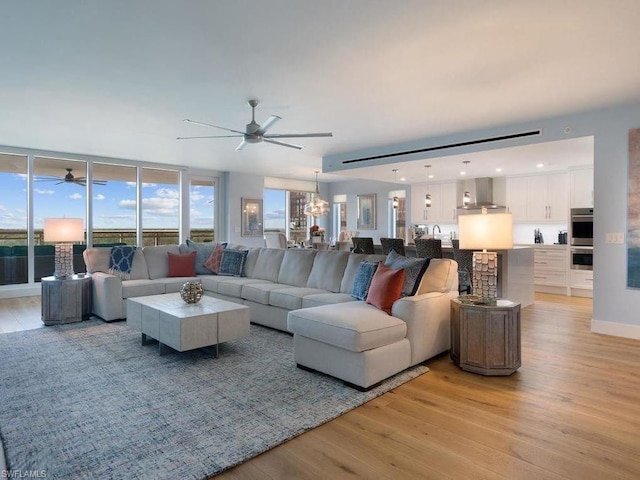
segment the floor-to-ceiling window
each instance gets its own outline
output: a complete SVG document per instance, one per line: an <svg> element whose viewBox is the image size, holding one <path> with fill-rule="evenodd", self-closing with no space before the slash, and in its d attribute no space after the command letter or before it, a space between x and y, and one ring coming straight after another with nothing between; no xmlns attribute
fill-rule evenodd
<svg viewBox="0 0 640 480"><path fill-rule="evenodd" d="M192 240L198 242L210 242L215 240L215 234L214 230L215 222L215 183L214 179L208 178L191 178L189 186L189 232L188 237Z"/></svg>
<svg viewBox="0 0 640 480"><path fill-rule="evenodd" d="M43 277L52 275L54 271L54 248L55 242L45 242L43 229L45 218L81 218L86 231L86 223L87 163L83 161L41 157L34 157L33 198L34 252L34 279L37 283ZM78 244L85 244L86 238ZM99 190L96 186L94 194Z"/></svg>
<svg viewBox="0 0 640 480"><path fill-rule="evenodd" d="M268 232L276 232L287 233L287 193L285 190L269 189L265 189L264 192L263 209L264 213L263 220L265 233Z"/></svg>
<svg viewBox="0 0 640 480"><path fill-rule="evenodd" d="M93 245L120 243L131 245L136 245L137 214L136 209L136 167L103 163L93 163L93 177L94 181L92 197L93 219Z"/></svg>
<svg viewBox="0 0 640 480"><path fill-rule="evenodd" d="M93 245L110 245L117 244L140 245L175 244L179 242L181 227L184 238L190 237L197 241L213 241L215 233L215 190L217 177L200 172L196 175L181 176L177 168L147 168L141 162L50 152L45 154L41 151L3 146L0 152L0 279L0 296L6 291L23 293L27 290L8 288L16 284L28 284L54 273L55 242L45 242L43 229L46 218L81 218L84 226L84 238L73 244L74 272L86 272L82 254L89 242ZM181 181L187 190L181 192ZM180 224L188 217L189 222Z"/></svg>
<svg viewBox="0 0 640 480"><path fill-rule="evenodd" d="M0 285L8 285L28 282L26 267L27 263L28 226L27 205L27 156L0 154L0 185L2 185L2 194L0 201ZM18 272L18 255L23 270Z"/></svg>
<svg viewBox="0 0 640 480"><path fill-rule="evenodd" d="M179 172L174 170L142 168L142 196L141 215L143 246L171 244L177 244L179 240L179 207L180 201Z"/></svg>

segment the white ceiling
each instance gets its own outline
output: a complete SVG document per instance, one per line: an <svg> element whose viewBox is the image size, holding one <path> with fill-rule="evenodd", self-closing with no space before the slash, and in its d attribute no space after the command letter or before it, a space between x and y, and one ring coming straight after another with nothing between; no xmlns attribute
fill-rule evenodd
<svg viewBox="0 0 640 480"><path fill-rule="evenodd" d="M232 1L190 0L57 0L53 2L0 2L0 144L311 180L324 155L519 122L640 100L640 3L636 0L597 1L581 0L504 1L444 0L240 0ZM262 101L256 113L259 124L272 114L283 117L271 133L333 131L334 138L300 139L301 151L266 144L252 145L236 153L237 138L178 141L175 137L224 133L181 122L185 117L242 131L250 119L249 97ZM501 158L502 165L516 164L517 150L484 156ZM391 180L385 174L351 170L348 175ZM469 171L491 170L473 157ZM426 162L415 162L416 182L425 177L417 172ZM560 158L548 146L545 155ZM340 175L324 175L320 179L340 179Z"/></svg>

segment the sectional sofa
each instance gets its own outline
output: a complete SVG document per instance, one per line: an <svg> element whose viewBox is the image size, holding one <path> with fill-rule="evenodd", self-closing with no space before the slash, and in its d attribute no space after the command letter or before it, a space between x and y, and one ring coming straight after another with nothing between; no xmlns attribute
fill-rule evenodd
<svg viewBox="0 0 640 480"><path fill-rule="evenodd" d="M207 295L249 306L253 323L293 333L296 362L298 366L335 376L357 387L366 389L393 374L424 361L450 348L450 299L458 295L456 262L449 259L432 259L414 296L407 296L396 300L389 314L363 301L357 301L352 295L355 276L362 261L383 262L387 256L359 254L342 251L318 251L310 249L280 249L258 248L249 249L243 268L243 276L200 274L193 277L169 277L168 253L178 254L185 251L185 246L171 245L136 249L129 280L108 273L109 248L89 248L84 253L85 263L93 281L93 313L107 321L126 319L126 299L132 297L177 292L186 281L201 281ZM238 248L230 244L227 248Z"/></svg>

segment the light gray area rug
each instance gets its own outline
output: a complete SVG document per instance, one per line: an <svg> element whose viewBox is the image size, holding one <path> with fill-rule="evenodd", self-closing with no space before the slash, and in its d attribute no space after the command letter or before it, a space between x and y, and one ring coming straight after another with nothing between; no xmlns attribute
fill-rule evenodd
<svg viewBox="0 0 640 480"><path fill-rule="evenodd" d="M221 472L338 416L427 371L426 367L418 366L401 373L369 392L359 392L328 376L304 371L294 367L292 336L252 324L250 337L221 345L219 359L204 350L158 356L157 344L142 346L139 334L120 323L92 321L0 335L0 431L9 470L44 471L48 478L153 479L201 479Z"/></svg>

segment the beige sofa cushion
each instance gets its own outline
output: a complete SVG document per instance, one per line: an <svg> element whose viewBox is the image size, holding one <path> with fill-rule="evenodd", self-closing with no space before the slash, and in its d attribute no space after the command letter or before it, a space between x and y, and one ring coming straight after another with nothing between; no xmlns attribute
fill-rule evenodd
<svg viewBox="0 0 640 480"><path fill-rule="evenodd" d="M320 293L318 294L307 295L303 297L302 306L301 308L307 308L331 304L348 302L357 300L348 293Z"/></svg>
<svg viewBox="0 0 640 480"><path fill-rule="evenodd" d="M291 287L289 288L284 288L275 290L270 292L269 303L270 305L292 310L302 308L303 300L305 296L309 295L327 293L325 290L315 288L297 287Z"/></svg>
<svg viewBox="0 0 640 480"><path fill-rule="evenodd" d="M248 252L247 256L245 260L244 269L244 275L250 278L254 278L254 271L261 248L251 248Z"/></svg>
<svg viewBox="0 0 640 480"><path fill-rule="evenodd" d="M255 284L243 285L241 296L244 299L259 303L266 305L270 305L270 295L273 290L288 288L288 286L276 283L253 283Z"/></svg>
<svg viewBox="0 0 640 480"><path fill-rule="evenodd" d="M151 280L139 279L141 280L126 280L122 281L122 295L124 299L142 296L164 294L165 292L165 287L164 283Z"/></svg>
<svg viewBox="0 0 640 480"><path fill-rule="evenodd" d="M339 291L342 293L353 293L353 285L360 263L365 260L369 262L375 263L386 260L386 255L368 254L352 254L349 257L344 273Z"/></svg>
<svg viewBox="0 0 640 480"><path fill-rule="evenodd" d="M313 265L316 252L310 249L294 249L286 249L279 272L277 282L281 284L296 286L306 286Z"/></svg>
<svg viewBox="0 0 640 480"><path fill-rule="evenodd" d="M427 269L424 274L416 294L419 295L424 293L435 292L457 291L457 285L458 277L457 272L458 264L454 260L444 259L432 258Z"/></svg>
<svg viewBox="0 0 640 480"><path fill-rule="evenodd" d="M185 282L197 282L199 278L195 277L166 277L168 278L157 279L154 281L164 284L164 293L176 293L180 291Z"/></svg>
<svg viewBox="0 0 640 480"><path fill-rule="evenodd" d="M405 322L361 301L343 303L295 310L288 313L287 328L292 333L355 352L361 352L373 349L400 341L406 337L407 327Z"/></svg>
<svg viewBox="0 0 640 480"><path fill-rule="evenodd" d="M318 251L315 257L310 275L308 276L307 287L313 288L317 288L335 293L340 291L341 284L349 256L349 252L334 252Z"/></svg>
<svg viewBox="0 0 640 480"><path fill-rule="evenodd" d="M164 278L168 276L169 269L168 256L169 252L177 255L180 253L178 245L162 245L160 246L156 246L144 247L143 250L148 269L149 278L152 279Z"/></svg>
<svg viewBox="0 0 640 480"><path fill-rule="evenodd" d="M218 293L229 296L240 298L242 298L242 290L246 285L253 284L271 284L273 283L265 280L249 279L241 277L234 277L232 281L226 282L222 282L218 284Z"/></svg>
<svg viewBox="0 0 640 480"><path fill-rule="evenodd" d="M280 269L284 255L287 250L283 249L270 249L264 248L259 250L259 253L253 272L252 278L272 281L273 282L277 282Z"/></svg>
<svg viewBox="0 0 640 480"><path fill-rule="evenodd" d="M109 273L109 262L111 247L95 247L86 249L83 253L83 257L87 268L88 273L100 272ZM149 279L147 266L142 249L136 249L133 260L129 279L134 280Z"/></svg>

